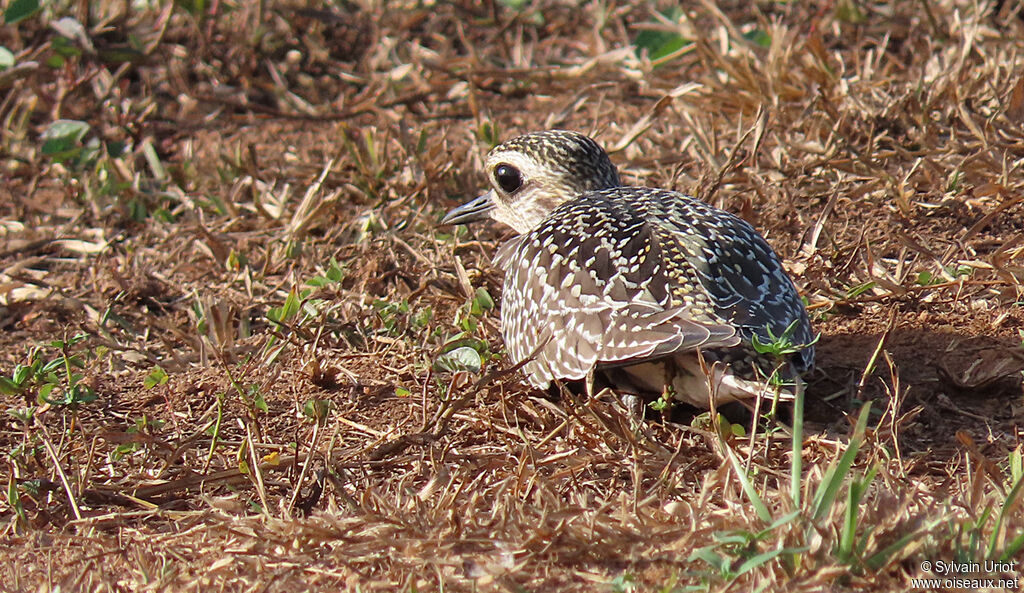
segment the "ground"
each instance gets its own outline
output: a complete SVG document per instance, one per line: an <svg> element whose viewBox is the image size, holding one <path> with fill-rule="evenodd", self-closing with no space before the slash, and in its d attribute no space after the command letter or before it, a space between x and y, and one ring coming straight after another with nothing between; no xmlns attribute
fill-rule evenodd
<svg viewBox="0 0 1024 593"><path fill-rule="evenodd" d="M4 449L0 589L19 591L462 591L903 590L907 588L1021 590L1024 310L1020 307L1024 257L1024 6L1014 2L714 2L648 4L503 0L487 2L54 2L9 0L1 32L0 339L0 447ZM583 130L606 146L627 183L683 190L744 217L766 236L795 280L820 332L816 368L807 375L805 415L786 410L753 426L670 408L637 419L616 397L536 392L503 360L498 318L502 278L489 259L509 231L496 226L438 227L443 212L481 193L483 154L499 140L543 127ZM916 582L919 577L994 579L989 582Z"/></svg>

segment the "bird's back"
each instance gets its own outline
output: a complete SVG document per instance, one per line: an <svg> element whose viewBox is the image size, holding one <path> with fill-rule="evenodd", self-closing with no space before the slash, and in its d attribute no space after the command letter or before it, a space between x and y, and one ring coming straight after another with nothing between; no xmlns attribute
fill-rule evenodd
<svg viewBox="0 0 1024 593"><path fill-rule="evenodd" d="M755 337L765 343L786 333L794 344L811 344L813 337L805 308L774 252L754 229L738 217L680 193L659 189L619 187L587 192L557 207L537 228L504 244L494 259L506 271L502 309L503 335L514 363L533 357L523 368L533 385L544 387L554 378L582 379L594 368L626 365L699 349L712 358L727 361L742 371L758 357L751 344ZM791 358L798 371L811 367L814 349L808 346Z"/></svg>

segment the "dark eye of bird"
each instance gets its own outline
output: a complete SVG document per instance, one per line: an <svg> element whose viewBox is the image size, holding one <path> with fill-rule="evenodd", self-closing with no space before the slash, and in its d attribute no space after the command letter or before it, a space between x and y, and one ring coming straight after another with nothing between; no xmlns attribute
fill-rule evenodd
<svg viewBox="0 0 1024 593"><path fill-rule="evenodd" d="M499 164L494 171L494 175L497 183L500 188L507 193L511 194L520 188L522 184L522 178L519 170L512 166L505 164Z"/></svg>

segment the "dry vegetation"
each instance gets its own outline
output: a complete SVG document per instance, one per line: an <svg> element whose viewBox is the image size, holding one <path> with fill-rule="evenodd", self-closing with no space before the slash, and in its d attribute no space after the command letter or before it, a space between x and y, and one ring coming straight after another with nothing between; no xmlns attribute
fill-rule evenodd
<svg viewBox="0 0 1024 593"><path fill-rule="evenodd" d="M33 0L7 0L0 36L0 167L0 379L2 474L0 589L34 591L460 591L899 590L926 573L920 563L1021 559L1024 537L1021 483L1024 237L1024 5L1018 2L714 2L638 6L612 1L373 2L59 1L33 12ZM795 482L790 428L767 422L754 433L675 410L636 421L612 398L555 397L526 389L502 361L497 316L501 278L488 262L505 229L435 227L442 212L479 193L481 154L512 133L554 127L587 131L608 146L629 183L681 189L742 215L764 232L794 275L821 331L818 368L810 375ZM456 346L479 354L484 368L450 371Z"/></svg>

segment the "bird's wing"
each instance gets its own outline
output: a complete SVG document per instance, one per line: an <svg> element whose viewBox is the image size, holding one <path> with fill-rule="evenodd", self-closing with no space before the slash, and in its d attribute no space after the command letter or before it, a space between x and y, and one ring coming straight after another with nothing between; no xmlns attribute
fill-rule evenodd
<svg viewBox="0 0 1024 593"><path fill-rule="evenodd" d="M702 202L688 198L684 210L663 218L670 222L659 225L659 232L664 234L662 242L666 249L676 250L686 259L713 306L713 315L734 325L745 343L749 343L755 333L763 343L781 335L794 324L790 337L795 344L811 344L814 338L805 307L794 285L770 246L749 224L734 215L714 209ZM809 366L813 358L813 348L808 348L800 355L800 366Z"/></svg>
<svg viewBox="0 0 1024 593"><path fill-rule="evenodd" d="M620 212L610 213L601 202L577 210L560 208L539 227L499 250L496 260L506 271L502 301L502 330L512 361L519 362L534 356L523 368L533 385L544 387L554 378L583 379L596 365L650 357L701 347L728 347L739 343L734 326L708 318L699 319L691 314L691 303L672 300L661 247L653 226L639 217Z"/></svg>

